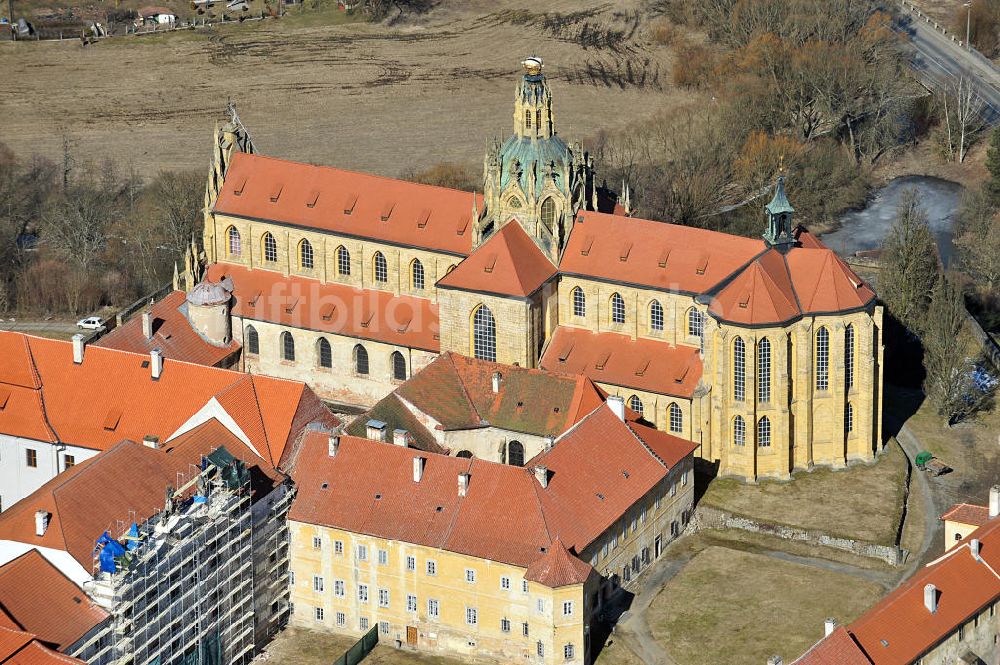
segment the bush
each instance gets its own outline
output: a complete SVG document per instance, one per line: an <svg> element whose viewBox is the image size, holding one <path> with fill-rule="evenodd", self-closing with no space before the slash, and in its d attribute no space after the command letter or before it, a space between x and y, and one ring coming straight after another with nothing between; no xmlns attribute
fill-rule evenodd
<svg viewBox="0 0 1000 665"><path fill-rule="evenodd" d="M716 65L716 56L710 48L702 44L693 43L678 36L675 52L675 60L672 73L672 80L675 85L685 88L698 88L708 86L713 80L713 75Z"/></svg>

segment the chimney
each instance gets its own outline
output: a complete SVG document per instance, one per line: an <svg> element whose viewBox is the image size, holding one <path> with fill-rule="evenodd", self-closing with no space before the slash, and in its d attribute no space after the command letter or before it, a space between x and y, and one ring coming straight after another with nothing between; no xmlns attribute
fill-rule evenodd
<svg viewBox="0 0 1000 665"><path fill-rule="evenodd" d="M767 661L767 665L783 665L783 660L781 656L777 655L772 655L774 656L769 657Z"/></svg>
<svg viewBox="0 0 1000 665"><path fill-rule="evenodd" d="M931 613L936 613L938 600L936 587L932 584L926 584L924 587L924 604L927 610Z"/></svg>
<svg viewBox="0 0 1000 665"><path fill-rule="evenodd" d="M413 458L413 482L420 482L423 476L426 464L427 458L418 456Z"/></svg>
<svg viewBox="0 0 1000 665"><path fill-rule="evenodd" d="M470 474L462 472L458 474L458 497L465 497L467 494L470 477Z"/></svg>
<svg viewBox="0 0 1000 665"><path fill-rule="evenodd" d="M838 625L837 619L831 617L825 618L824 626L825 632L825 636L828 637L834 632Z"/></svg>
<svg viewBox="0 0 1000 665"><path fill-rule="evenodd" d="M502 378L501 372L497 371L492 374L492 390L494 394L499 393L500 386Z"/></svg>
<svg viewBox="0 0 1000 665"><path fill-rule="evenodd" d="M73 362L76 364L82 364L84 352L84 336L79 333L72 335L73 357Z"/></svg>
<svg viewBox="0 0 1000 665"><path fill-rule="evenodd" d="M340 435L337 431L329 435L328 440L328 453L329 457L336 457L339 450L340 442Z"/></svg>
<svg viewBox="0 0 1000 665"><path fill-rule="evenodd" d="M555 438L550 435L544 437L544 449L546 452L551 450L554 445Z"/></svg>
<svg viewBox="0 0 1000 665"><path fill-rule="evenodd" d="M393 429L393 444L402 447L408 447L410 438L408 430L403 429Z"/></svg>
<svg viewBox="0 0 1000 665"><path fill-rule="evenodd" d="M617 396L608 396L607 403L612 411L620 420L625 421L625 405L624 398Z"/></svg>
<svg viewBox="0 0 1000 665"><path fill-rule="evenodd" d="M143 334L146 340L151 340L153 337L153 319L151 311L145 309L142 313L142 326Z"/></svg>
<svg viewBox="0 0 1000 665"><path fill-rule="evenodd" d="M366 424L366 436L369 440L385 442L386 429L387 427L385 422L373 419L369 419Z"/></svg>
<svg viewBox="0 0 1000 665"><path fill-rule="evenodd" d="M143 445L147 447L155 449L159 447L159 437L155 435L145 435L143 439Z"/></svg>
<svg viewBox="0 0 1000 665"><path fill-rule="evenodd" d="M989 495L989 518L993 519L1000 515L1000 485L995 485L991 487Z"/></svg>
<svg viewBox="0 0 1000 665"><path fill-rule="evenodd" d="M980 550L981 544L979 538L974 538L969 541L969 545L970 551L975 561L982 561Z"/></svg>
<svg viewBox="0 0 1000 665"><path fill-rule="evenodd" d="M46 510L38 510L35 514L35 532L38 537L44 536L48 527L50 515Z"/></svg>
<svg viewBox="0 0 1000 665"><path fill-rule="evenodd" d="M158 380L162 374L163 368L163 359L162 352L157 347L150 351L150 358L151 378L154 380Z"/></svg>
<svg viewBox="0 0 1000 665"><path fill-rule="evenodd" d="M548 470L546 466L542 465L534 466L534 472L536 480L538 481L542 488L546 488L548 483Z"/></svg>

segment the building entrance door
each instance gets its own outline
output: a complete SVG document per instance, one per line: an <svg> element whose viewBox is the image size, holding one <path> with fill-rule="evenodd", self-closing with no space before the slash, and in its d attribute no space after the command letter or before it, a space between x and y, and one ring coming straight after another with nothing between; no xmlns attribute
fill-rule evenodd
<svg viewBox="0 0 1000 665"><path fill-rule="evenodd" d="M417 642L417 631L416 627L411 626L407 626L407 644L410 646L416 646Z"/></svg>

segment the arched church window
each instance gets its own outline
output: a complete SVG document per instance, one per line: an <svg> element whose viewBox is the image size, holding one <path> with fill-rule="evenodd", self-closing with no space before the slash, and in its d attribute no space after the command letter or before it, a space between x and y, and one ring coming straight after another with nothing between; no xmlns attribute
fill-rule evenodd
<svg viewBox="0 0 1000 665"><path fill-rule="evenodd" d="M342 246L339 246L336 251L337 263L337 271L340 276L349 276L351 273L351 261L350 254L346 247Z"/></svg>
<svg viewBox="0 0 1000 665"><path fill-rule="evenodd" d="M367 350L361 345L359 344L354 347L353 354L355 373L359 375L366 376L369 374L369 359Z"/></svg>
<svg viewBox="0 0 1000 665"><path fill-rule="evenodd" d="M539 109L535 111L535 126L540 129L542 128L541 111L540 109Z"/></svg>
<svg viewBox="0 0 1000 665"><path fill-rule="evenodd" d="M483 304L474 310L473 319L473 354L474 358L496 362L496 323L491 311Z"/></svg>
<svg viewBox="0 0 1000 665"><path fill-rule="evenodd" d="M610 303L611 305L611 322L615 324L625 324L625 305L624 300L619 293L616 292L612 294Z"/></svg>
<svg viewBox="0 0 1000 665"><path fill-rule="evenodd" d="M388 270L387 261L381 252L376 252L373 258L373 274L375 282L384 283L388 282Z"/></svg>
<svg viewBox="0 0 1000 665"><path fill-rule="evenodd" d="M317 355L319 368L332 368L332 351L331 346L328 340L321 337L317 342Z"/></svg>
<svg viewBox="0 0 1000 665"><path fill-rule="evenodd" d="M757 423L757 430L756 435L758 448L768 448L771 444L771 426L769 418L766 416L762 416Z"/></svg>
<svg viewBox="0 0 1000 665"><path fill-rule="evenodd" d="M312 244L307 239L303 239L299 244L299 264L301 269L312 269L314 266L314 256Z"/></svg>
<svg viewBox="0 0 1000 665"><path fill-rule="evenodd" d="M234 226L230 226L227 231L228 245L228 252L230 256L237 257L241 255L242 247L241 249L242 242L240 233Z"/></svg>
<svg viewBox="0 0 1000 665"><path fill-rule="evenodd" d="M541 221L544 227L551 232L553 231L555 219L555 210L556 206L553 198L549 197L541 204Z"/></svg>
<svg viewBox="0 0 1000 665"><path fill-rule="evenodd" d="M671 403L668 408L669 422L669 428L672 433L680 433L683 429L683 415L680 407L675 403Z"/></svg>
<svg viewBox="0 0 1000 665"><path fill-rule="evenodd" d="M816 390L828 390L829 386L829 330L825 327L821 327L817 330L815 351L816 357Z"/></svg>
<svg viewBox="0 0 1000 665"><path fill-rule="evenodd" d="M737 415L733 421L733 445L740 447L745 446L746 430L745 422L742 416Z"/></svg>
<svg viewBox="0 0 1000 665"><path fill-rule="evenodd" d="M282 359L286 361L293 362L295 359L295 346L294 339L290 332L285 331L280 334Z"/></svg>
<svg viewBox="0 0 1000 665"><path fill-rule="evenodd" d="M580 287L575 287L572 291L572 297L573 315L577 317L584 317L586 314L586 297L583 291Z"/></svg>
<svg viewBox="0 0 1000 665"><path fill-rule="evenodd" d="M746 368L745 361L745 344L741 337L736 337L733 344L733 398L737 401L744 401L745 397L745 372Z"/></svg>
<svg viewBox="0 0 1000 665"><path fill-rule="evenodd" d="M650 329L653 331L663 331L664 327L664 314L662 306L657 300L653 300L650 304L649 310L650 322Z"/></svg>
<svg viewBox="0 0 1000 665"><path fill-rule="evenodd" d="M455 457L468 459L473 457L473 455L471 451L465 450L461 450L455 455L457 456Z"/></svg>
<svg viewBox="0 0 1000 665"><path fill-rule="evenodd" d="M631 395L628 401L628 407L639 415L642 416L644 412L643 404L640 398L636 395Z"/></svg>
<svg viewBox="0 0 1000 665"><path fill-rule="evenodd" d="M257 332L253 326L248 326L246 330L246 349L248 354L255 355L259 354L259 337Z"/></svg>
<svg viewBox="0 0 1000 665"><path fill-rule="evenodd" d="M407 377L406 364L404 357L399 351L394 351L391 355L391 363L393 379L399 381L405 381Z"/></svg>
<svg viewBox="0 0 1000 665"><path fill-rule="evenodd" d="M268 232L265 232L262 238L262 253L265 262L277 262L278 256L278 252L276 240L272 234Z"/></svg>
<svg viewBox="0 0 1000 665"><path fill-rule="evenodd" d="M532 126L532 118L530 109L525 109L525 126L530 129Z"/></svg>
<svg viewBox="0 0 1000 665"><path fill-rule="evenodd" d="M845 405L845 422L844 424L845 434L851 434L853 431L854 419L854 415L853 406L849 401Z"/></svg>
<svg viewBox="0 0 1000 665"><path fill-rule="evenodd" d="M421 262L417 259L414 259L411 265L411 285L414 290L423 290L425 287L425 278L424 269Z"/></svg>
<svg viewBox="0 0 1000 665"><path fill-rule="evenodd" d="M848 324L845 329L845 389L849 391L853 387L854 383L855 330L853 324Z"/></svg>
<svg viewBox="0 0 1000 665"><path fill-rule="evenodd" d="M515 440L510 442L508 445L508 464L515 466L524 466L524 446L519 442Z"/></svg>
<svg viewBox="0 0 1000 665"><path fill-rule="evenodd" d="M766 403L770 402L771 394L771 346L768 338L762 338L758 344L757 353L757 402Z"/></svg>

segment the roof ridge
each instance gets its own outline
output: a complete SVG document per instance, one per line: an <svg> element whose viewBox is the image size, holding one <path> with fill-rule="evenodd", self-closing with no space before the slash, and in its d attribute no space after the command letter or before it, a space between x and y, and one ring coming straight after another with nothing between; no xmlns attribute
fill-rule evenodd
<svg viewBox="0 0 1000 665"><path fill-rule="evenodd" d="M662 466L666 469L670 469L662 458L652 450L652 449L639 435L634 429L632 424L627 422L623 421L627 429L646 451Z"/></svg>
<svg viewBox="0 0 1000 665"><path fill-rule="evenodd" d="M480 425L484 422L481 414L465 384L465 379L454 359L457 354L449 352L447 358L450 363L451 367L454 372L463 395L474 413ZM464 358L465 356L460 356Z"/></svg>
<svg viewBox="0 0 1000 665"><path fill-rule="evenodd" d="M42 419L46 428L52 437L52 442L60 442L61 438L54 428L48 416L44 393L44 386L41 375L37 368L37 364L34 356L34 352L27 337L25 335L23 338L32 372L36 379L37 386L36 390L38 399L40 404Z"/></svg>
<svg viewBox="0 0 1000 665"><path fill-rule="evenodd" d="M246 375L250 380L250 384L252 393L256 407L256 416L260 421L261 429L264 439L264 446L268 454L268 460L272 468L276 468L277 464L275 463L271 449L271 443L267 427L263 419L263 411L253 374Z"/></svg>
<svg viewBox="0 0 1000 665"><path fill-rule="evenodd" d="M794 285L790 277L790 272L787 272L789 289L790 288L796 301L793 303L787 296L772 274L761 265L761 269L765 282L764 286L768 289L768 294L773 299L775 290L789 306L794 306L799 315L802 311L794 291ZM787 271L787 265L784 259L784 256L779 254L782 267ZM768 284L774 288L769 288Z"/></svg>

